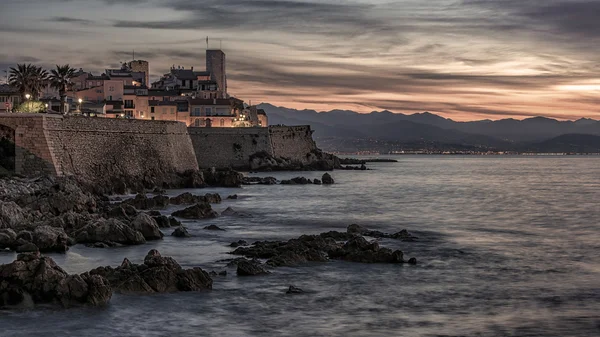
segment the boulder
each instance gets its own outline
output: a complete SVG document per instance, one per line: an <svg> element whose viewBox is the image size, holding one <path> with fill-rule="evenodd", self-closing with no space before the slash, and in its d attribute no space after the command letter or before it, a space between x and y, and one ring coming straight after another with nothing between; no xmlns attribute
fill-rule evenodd
<svg viewBox="0 0 600 337"><path fill-rule="evenodd" d="M144 194L137 194L134 198L125 200L123 204L131 205L132 206L139 210L150 210L163 209L167 207L170 203L170 199L168 196L160 195L149 198Z"/></svg>
<svg viewBox="0 0 600 337"><path fill-rule="evenodd" d="M296 287L292 285L291 284L286 292L286 294L301 294L306 293L300 288Z"/></svg>
<svg viewBox="0 0 600 337"><path fill-rule="evenodd" d="M112 208L107 214L108 217L120 218L123 219L130 220L136 216L139 212L137 211L135 207L130 204L126 203L122 204Z"/></svg>
<svg viewBox="0 0 600 337"><path fill-rule="evenodd" d="M16 244L17 238L17 234L13 229L7 228L3 228L5 229L0 229L0 249L11 248L12 250Z"/></svg>
<svg viewBox="0 0 600 337"><path fill-rule="evenodd" d="M240 246L244 246L248 245L247 241L243 240L238 240L237 242L233 242L228 246L235 248L239 247Z"/></svg>
<svg viewBox="0 0 600 337"><path fill-rule="evenodd" d="M238 199L238 195L236 194L232 195L230 195L226 198L229 200L236 200Z"/></svg>
<svg viewBox="0 0 600 337"><path fill-rule="evenodd" d="M314 179L313 184L317 185L321 185L322 183L322 181L318 179Z"/></svg>
<svg viewBox="0 0 600 337"><path fill-rule="evenodd" d="M220 187L241 187L244 176L240 173L236 171L230 170L218 170L210 169L204 171L204 175L206 183L211 186Z"/></svg>
<svg viewBox="0 0 600 337"><path fill-rule="evenodd" d="M18 254L17 260L9 264L0 265L0 307L16 306L29 307L39 304L60 304L65 307L80 305L102 306L108 303L112 295L112 290L107 280L101 276L93 276L85 273L80 275L69 275L54 262L51 258L42 256L38 253Z"/></svg>
<svg viewBox="0 0 600 337"><path fill-rule="evenodd" d="M206 202L207 203L221 203L222 200L220 195L216 193L208 193L203 196L194 195L188 192L187 192L175 197L170 199L171 204L178 205L191 204L202 203Z"/></svg>
<svg viewBox="0 0 600 337"><path fill-rule="evenodd" d="M139 213L131 223L130 227L142 233L142 234L146 240L159 240L163 238L163 234L160 229L157 223L153 218L148 215L144 213Z"/></svg>
<svg viewBox="0 0 600 337"><path fill-rule="evenodd" d="M187 230L188 229L184 226L182 225L175 229L171 235L175 237L191 237L191 236Z"/></svg>
<svg viewBox="0 0 600 337"><path fill-rule="evenodd" d="M96 200L89 192L84 192L78 183L73 178L62 178L57 180L55 184L40 190L33 194L21 196L15 201L22 207L26 207L34 211L39 211L41 214L49 216L57 216L68 212L83 213L88 212L93 214L96 210Z"/></svg>
<svg viewBox="0 0 600 337"><path fill-rule="evenodd" d="M157 216L153 216L153 218L159 227L160 228L169 228L171 227L171 223L168 217L164 215L161 215Z"/></svg>
<svg viewBox="0 0 600 337"><path fill-rule="evenodd" d="M111 242L128 245L144 244L146 241L143 234L120 221L116 219L101 219L86 226L77 232L75 236L78 243L82 243Z"/></svg>
<svg viewBox="0 0 600 337"><path fill-rule="evenodd" d="M20 245L16 248L16 252L19 253L33 252L37 252L39 251L38 247L34 244L30 242L24 242L24 243Z"/></svg>
<svg viewBox="0 0 600 337"><path fill-rule="evenodd" d="M216 225L212 224L214 225L205 226L204 229L207 230L221 231L225 231L225 230L221 228Z"/></svg>
<svg viewBox="0 0 600 337"><path fill-rule="evenodd" d="M0 201L0 228L13 228L20 224L26 220L26 214L22 208L14 202L8 202Z"/></svg>
<svg viewBox="0 0 600 337"><path fill-rule="evenodd" d="M242 260L237 262L237 276L250 276L263 275L270 274L270 272L266 270L262 267L258 261L252 260Z"/></svg>
<svg viewBox="0 0 600 337"><path fill-rule="evenodd" d="M334 184L334 180L330 174L329 173L324 173L321 179L322 183L322 184L329 185Z"/></svg>
<svg viewBox="0 0 600 337"><path fill-rule="evenodd" d="M356 224L350 224L347 229L347 233L367 236L377 238L386 238L412 242L413 241L417 240L417 237L412 235L406 230L404 229L400 231L393 234L383 233L384 232L370 230Z"/></svg>
<svg viewBox="0 0 600 337"><path fill-rule="evenodd" d="M172 214L173 216L182 218L187 219L197 219L214 218L219 215L214 211L209 203L204 202L202 203L198 203L192 206L182 210L177 211Z"/></svg>
<svg viewBox="0 0 600 337"><path fill-rule="evenodd" d="M125 258L120 267L100 267L88 272L92 275L100 275L106 277L114 289L120 292L127 293L159 293L183 291L195 291L212 289L212 280L207 272L200 268L184 269L173 259L169 257L162 257L158 251L153 249L147 255L144 260L143 264L134 264Z"/></svg>
<svg viewBox="0 0 600 337"><path fill-rule="evenodd" d="M35 228L32 234L33 242L38 248L42 252L66 252L68 249L68 237L63 228L59 228L47 226L39 226Z"/></svg>
<svg viewBox="0 0 600 337"><path fill-rule="evenodd" d="M228 216L244 218L251 218L252 216L252 215L248 213L235 211L233 208L229 207L228 207L220 214L223 216Z"/></svg>

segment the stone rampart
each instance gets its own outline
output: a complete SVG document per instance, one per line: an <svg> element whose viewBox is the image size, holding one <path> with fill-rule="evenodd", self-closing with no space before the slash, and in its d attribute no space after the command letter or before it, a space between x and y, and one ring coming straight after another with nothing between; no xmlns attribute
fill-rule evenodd
<svg viewBox="0 0 600 337"><path fill-rule="evenodd" d="M201 168L232 168L244 170L248 168L250 156L255 153L264 151L273 156L272 147L268 128L202 128L190 127L188 130L195 152L198 163Z"/></svg>
<svg viewBox="0 0 600 337"><path fill-rule="evenodd" d="M307 155L317 149L316 144L312 137L312 131L309 125L302 126L269 126L269 132L274 157L287 158L307 164L309 160L309 156Z"/></svg>

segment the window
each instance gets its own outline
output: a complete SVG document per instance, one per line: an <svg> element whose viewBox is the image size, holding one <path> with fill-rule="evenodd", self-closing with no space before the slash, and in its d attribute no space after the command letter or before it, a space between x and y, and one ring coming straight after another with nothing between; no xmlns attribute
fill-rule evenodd
<svg viewBox="0 0 600 337"><path fill-rule="evenodd" d="M212 109L211 107L207 107L206 106L205 111L207 115L212 114Z"/></svg>
<svg viewBox="0 0 600 337"><path fill-rule="evenodd" d="M110 93L111 92L115 91L114 86L110 86L109 89Z"/></svg>
<svg viewBox="0 0 600 337"><path fill-rule="evenodd" d="M125 105L125 108L135 108L135 106L133 102L133 100L126 100L124 101Z"/></svg>
<svg viewBox="0 0 600 337"><path fill-rule="evenodd" d="M151 107L151 113L155 113L155 107Z"/></svg>
<svg viewBox="0 0 600 337"><path fill-rule="evenodd" d="M225 123L225 120L222 118L220 121L220 126L223 127L224 127Z"/></svg>
<svg viewBox="0 0 600 337"><path fill-rule="evenodd" d="M163 109L162 113L165 114L167 113L167 108L163 108Z"/></svg>
<svg viewBox="0 0 600 337"><path fill-rule="evenodd" d="M102 93L102 90L101 89L97 89L96 92L97 93Z"/></svg>
<svg viewBox="0 0 600 337"><path fill-rule="evenodd" d="M0 97L0 103L3 103L7 101L6 98L7 97L2 97L4 96Z"/></svg>
<svg viewBox="0 0 600 337"><path fill-rule="evenodd" d="M155 117L153 116L152 115L151 120L155 120Z"/></svg>
<svg viewBox="0 0 600 337"><path fill-rule="evenodd" d="M195 127L200 127L202 122L202 120L200 119L195 119L194 124Z"/></svg>
<svg viewBox="0 0 600 337"><path fill-rule="evenodd" d="M196 116L201 116L201 108L199 107L195 107L193 110L193 114L191 115Z"/></svg>

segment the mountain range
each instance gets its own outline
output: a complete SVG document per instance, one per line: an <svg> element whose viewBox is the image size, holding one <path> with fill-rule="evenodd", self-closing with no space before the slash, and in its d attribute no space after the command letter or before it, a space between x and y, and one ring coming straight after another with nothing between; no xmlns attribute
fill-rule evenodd
<svg viewBox="0 0 600 337"><path fill-rule="evenodd" d="M314 130L314 137L320 147L327 151L344 152L371 151L388 152L392 151L425 149L433 150L542 152L557 152L600 153L600 121L584 118L574 121L561 121L544 117L535 117L522 120L511 119L459 122L427 112L411 114L394 113L390 111L374 111L370 113L359 113L347 110L335 110L324 112L319 112L312 110L299 110L276 106L263 102L258 107L265 110L269 117L269 124L299 125L310 124Z"/></svg>

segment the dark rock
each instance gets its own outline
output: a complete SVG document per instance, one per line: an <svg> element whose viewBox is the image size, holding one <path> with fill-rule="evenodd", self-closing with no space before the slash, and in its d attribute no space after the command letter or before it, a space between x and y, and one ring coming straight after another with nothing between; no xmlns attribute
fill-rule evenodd
<svg viewBox="0 0 600 337"><path fill-rule="evenodd" d="M226 231L225 230L221 228L216 225L212 224L214 225L205 226L204 229L207 230Z"/></svg>
<svg viewBox="0 0 600 337"><path fill-rule="evenodd" d="M160 228L169 228L171 227L171 223L168 217L164 215L160 215L158 216L154 216L153 218L159 227Z"/></svg>
<svg viewBox="0 0 600 337"><path fill-rule="evenodd" d="M154 217L158 217L162 215L160 211L156 210L151 210L145 213L148 214L150 216Z"/></svg>
<svg viewBox="0 0 600 337"><path fill-rule="evenodd" d="M59 228L47 226L39 226L35 228L32 234L33 238L33 242L38 248L42 252L66 252L68 249L68 237L63 228Z"/></svg>
<svg viewBox="0 0 600 337"><path fill-rule="evenodd" d="M137 194L134 198L123 201L123 204L131 205L132 206L139 210L152 210L163 209L167 207L170 202L170 197L162 195L155 196L151 198L148 197L144 194Z"/></svg>
<svg viewBox="0 0 600 337"><path fill-rule="evenodd" d="M222 200L219 194L214 193L214 194L209 193L203 196L198 196L187 192L175 197L171 198L170 203L176 205L192 204L203 203L220 203Z"/></svg>
<svg viewBox="0 0 600 337"><path fill-rule="evenodd" d="M286 292L286 294L301 294L306 293L300 288L296 287L292 285L291 284Z"/></svg>
<svg viewBox="0 0 600 337"><path fill-rule="evenodd" d="M39 248L34 244L30 242L26 242L16 248L16 252L18 253L35 252L39 251Z"/></svg>
<svg viewBox="0 0 600 337"><path fill-rule="evenodd" d="M203 202L205 203L198 203L194 205L183 210L176 211L171 215L178 217L186 219L197 219L214 218L219 215L214 211L209 203Z"/></svg>
<svg viewBox="0 0 600 337"><path fill-rule="evenodd" d="M242 260L237 263L237 276L248 276L265 275L271 273L266 270L256 261Z"/></svg>
<svg viewBox="0 0 600 337"><path fill-rule="evenodd" d="M171 235L175 237L191 237L191 236L187 230L187 229L185 226L181 225L181 226L175 229Z"/></svg>
<svg viewBox="0 0 600 337"><path fill-rule="evenodd" d="M203 172L191 170L184 173L183 182L181 187L186 188L199 188L206 187L207 185L204 179L204 177Z"/></svg>
<svg viewBox="0 0 600 337"><path fill-rule="evenodd" d="M135 217L138 213L138 212L135 207L129 204L122 204L112 208L107 214L108 218L109 217L124 219L129 220Z"/></svg>
<svg viewBox="0 0 600 337"><path fill-rule="evenodd" d="M146 257L143 264L139 265L131 263L128 259L124 259L123 263L118 267L114 268L110 267L99 267L89 272L93 275L101 275L107 278L113 288L114 289L124 293L158 293L182 291L195 291L212 289L212 280L208 273L199 268L184 269L173 259L169 257L162 257L159 252L155 250L151 250Z"/></svg>
<svg viewBox="0 0 600 337"><path fill-rule="evenodd" d="M22 207L26 207L33 211L39 211L41 214L57 216L68 212L83 213L85 212L94 213L97 207L96 200L90 193L84 191L74 179L66 178L56 179L56 183L33 194L20 196L15 202Z"/></svg>
<svg viewBox="0 0 600 337"><path fill-rule="evenodd" d="M69 275L62 269L49 257L43 257L38 253L18 254L17 260L9 264L0 265L0 307L13 306L28 306L47 303L58 303L65 307L80 305L102 306L108 303L112 295L112 290L107 280L100 276L93 276L86 273L79 275Z"/></svg>
<svg viewBox="0 0 600 337"><path fill-rule="evenodd" d="M323 184L328 185L334 184L334 180L329 173L325 173L322 177L321 181L322 181Z"/></svg>
<svg viewBox="0 0 600 337"><path fill-rule="evenodd" d="M221 271L217 274L220 276L227 276L227 271L223 270L224 271Z"/></svg>
<svg viewBox="0 0 600 337"><path fill-rule="evenodd" d="M205 180L210 186L221 187L240 187L244 178L242 174L236 171L230 170L218 171L220 170L211 170L213 169L204 171Z"/></svg>
<svg viewBox="0 0 600 337"><path fill-rule="evenodd" d="M248 245L247 241L243 240L239 240L239 241L231 243L229 246L235 248L239 247L240 246L244 246Z"/></svg>
<svg viewBox="0 0 600 337"><path fill-rule="evenodd" d="M17 238L17 234L13 229L7 228L3 228L5 229L0 229L0 249L11 248L13 248L16 243Z"/></svg>
<svg viewBox="0 0 600 337"><path fill-rule="evenodd" d="M181 222L172 216L171 215L168 219L170 224L170 227L178 227L182 225Z"/></svg>
<svg viewBox="0 0 600 337"><path fill-rule="evenodd" d="M167 193L166 192L166 190L162 188L158 187L157 187L153 189L152 193L155 194L159 194L159 195Z"/></svg>
<svg viewBox="0 0 600 337"><path fill-rule="evenodd" d="M233 209L234 208L229 207L228 208L224 210L221 214L223 216L230 216L235 217L248 218L252 217L252 215L248 213L242 212L238 212Z"/></svg>
<svg viewBox="0 0 600 337"><path fill-rule="evenodd" d="M0 228L14 228L18 225L25 221L27 217L26 212L18 205L14 202L5 202L0 200Z"/></svg>
<svg viewBox="0 0 600 337"><path fill-rule="evenodd" d="M368 230L359 225L355 224L352 224L347 227L347 232L349 233L362 234L368 231Z"/></svg>
<svg viewBox="0 0 600 337"><path fill-rule="evenodd" d="M414 241L418 238L409 233L408 231L404 229L396 233L392 234L384 233L379 231L375 231L369 230L356 224L348 225L347 232L349 233L362 235L377 238L386 238L395 239L403 241Z"/></svg>
<svg viewBox="0 0 600 337"><path fill-rule="evenodd" d="M417 259L413 257L408 260L408 264L415 265L417 264Z"/></svg>
<svg viewBox="0 0 600 337"><path fill-rule="evenodd" d="M143 234L120 221L116 219L101 219L86 226L76 233L75 237L78 243L113 242L126 245L133 244L142 244L146 242Z"/></svg>
<svg viewBox="0 0 600 337"><path fill-rule="evenodd" d="M321 185L322 184L321 180L317 179L314 179L313 184L317 185Z"/></svg>
<svg viewBox="0 0 600 337"><path fill-rule="evenodd" d="M136 216L136 218L131 222L130 227L142 233L142 234L146 240L159 240L163 238L163 233L161 232L157 223L153 218L148 215L144 213L141 213Z"/></svg>
<svg viewBox="0 0 600 337"><path fill-rule="evenodd" d="M32 232L28 231L22 231L17 234L17 239L21 239L28 242L33 242L33 236Z"/></svg>
<svg viewBox="0 0 600 337"><path fill-rule="evenodd" d="M227 198L227 199L232 200L236 200L238 199L238 195L236 194L232 195L229 195Z"/></svg>

